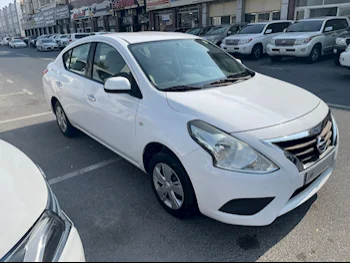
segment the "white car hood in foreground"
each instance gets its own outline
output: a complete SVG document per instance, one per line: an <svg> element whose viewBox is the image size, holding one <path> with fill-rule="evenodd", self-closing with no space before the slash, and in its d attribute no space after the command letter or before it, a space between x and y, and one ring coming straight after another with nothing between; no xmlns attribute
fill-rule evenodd
<svg viewBox="0 0 350 263"><path fill-rule="evenodd" d="M228 86L206 89L197 91L177 92L167 92L167 97L170 107L177 111L190 116L190 118L202 120L219 128L229 133L259 129L276 125L293 120L307 114L316 108L320 104L320 99L307 91L290 84L268 77L261 75L257 73L254 77L248 80Z"/></svg>
<svg viewBox="0 0 350 263"><path fill-rule="evenodd" d="M276 39L302 39L312 37L321 34L320 32L289 32L285 33L284 33L273 38Z"/></svg>
<svg viewBox="0 0 350 263"><path fill-rule="evenodd" d="M0 209L1 213L0 220L0 260L10 251L31 228L46 208L48 192L45 180L36 166L26 155L16 148L5 142L0 139L0 184L1 188L0 195Z"/></svg>

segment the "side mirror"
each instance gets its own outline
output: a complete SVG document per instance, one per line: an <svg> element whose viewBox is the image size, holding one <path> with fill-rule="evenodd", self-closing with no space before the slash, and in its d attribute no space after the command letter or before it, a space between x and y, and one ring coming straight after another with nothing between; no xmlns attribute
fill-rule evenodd
<svg viewBox="0 0 350 263"><path fill-rule="evenodd" d="M107 80L104 85L104 89L106 93L129 93L131 90L131 84L129 80L127 78L123 77L114 77L107 79Z"/></svg>
<svg viewBox="0 0 350 263"><path fill-rule="evenodd" d="M267 29L265 32L265 34L271 34L272 33L272 29Z"/></svg>
<svg viewBox="0 0 350 263"><path fill-rule="evenodd" d="M333 31L333 27L331 26L327 27L326 27L324 31L324 32L328 32Z"/></svg>
<svg viewBox="0 0 350 263"><path fill-rule="evenodd" d="M235 58L235 60L241 64L243 64L242 60L240 59Z"/></svg>
<svg viewBox="0 0 350 263"><path fill-rule="evenodd" d="M227 35L229 36L232 35L232 31L228 31Z"/></svg>

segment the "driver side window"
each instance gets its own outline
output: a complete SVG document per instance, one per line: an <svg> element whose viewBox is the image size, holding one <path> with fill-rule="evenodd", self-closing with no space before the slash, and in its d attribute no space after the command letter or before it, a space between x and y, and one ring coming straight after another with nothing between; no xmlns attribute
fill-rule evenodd
<svg viewBox="0 0 350 263"><path fill-rule="evenodd" d="M114 77L120 76L130 78L131 72L129 68L124 60L118 51L109 45L102 43L98 43L96 48L93 66L93 71L92 78L96 81L103 83L109 78Z"/></svg>

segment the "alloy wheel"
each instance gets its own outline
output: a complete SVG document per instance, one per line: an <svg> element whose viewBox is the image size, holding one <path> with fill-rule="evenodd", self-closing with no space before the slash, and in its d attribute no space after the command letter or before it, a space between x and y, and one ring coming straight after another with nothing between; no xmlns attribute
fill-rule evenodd
<svg viewBox="0 0 350 263"><path fill-rule="evenodd" d="M312 61L314 61L314 62L318 60L319 56L319 50L320 49L316 48L313 50L312 57Z"/></svg>
<svg viewBox="0 0 350 263"><path fill-rule="evenodd" d="M162 202L168 207L174 210L179 210L183 206L184 200L184 191L181 182L179 178L173 169L169 165L162 163L158 163L155 167L153 171L153 182L157 193Z"/></svg>
<svg viewBox="0 0 350 263"><path fill-rule="evenodd" d="M62 131L62 132L66 132L67 130L67 120L64 112L62 108L60 107L62 106L58 106L56 109L56 115L57 121L59 126Z"/></svg>

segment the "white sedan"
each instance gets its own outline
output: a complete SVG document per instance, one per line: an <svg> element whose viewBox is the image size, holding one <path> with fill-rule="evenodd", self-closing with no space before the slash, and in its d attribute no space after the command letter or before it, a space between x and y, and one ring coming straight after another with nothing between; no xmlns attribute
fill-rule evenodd
<svg viewBox="0 0 350 263"><path fill-rule="evenodd" d="M9 43L9 46L12 48L23 48L27 47L27 44L21 40L19 39L14 39L13 41Z"/></svg>
<svg viewBox="0 0 350 263"><path fill-rule="evenodd" d="M268 225L278 217L297 207L312 197L328 180L334 168L339 146L337 126L327 105L317 97L303 89L252 71L219 48L199 37L186 34L153 32L139 32L88 37L77 41L68 46L44 72L43 84L46 97L56 116L58 125L64 135L72 136L78 128L150 175L154 192L161 205L174 216L184 218L198 210L205 215L225 223L244 225Z"/></svg>
<svg viewBox="0 0 350 263"><path fill-rule="evenodd" d="M341 54L339 60L340 64L344 67L346 67L350 69L350 45L349 45L346 50L346 51Z"/></svg>
<svg viewBox="0 0 350 263"><path fill-rule="evenodd" d="M12 145L0 140L0 164L1 170L0 183L1 187L0 196L0 211L5 212L0 218L0 262L49 262L53 261L76 262L85 262L84 252L80 236L70 220L60 208L56 198L46 181L43 172L23 153Z"/></svg>

